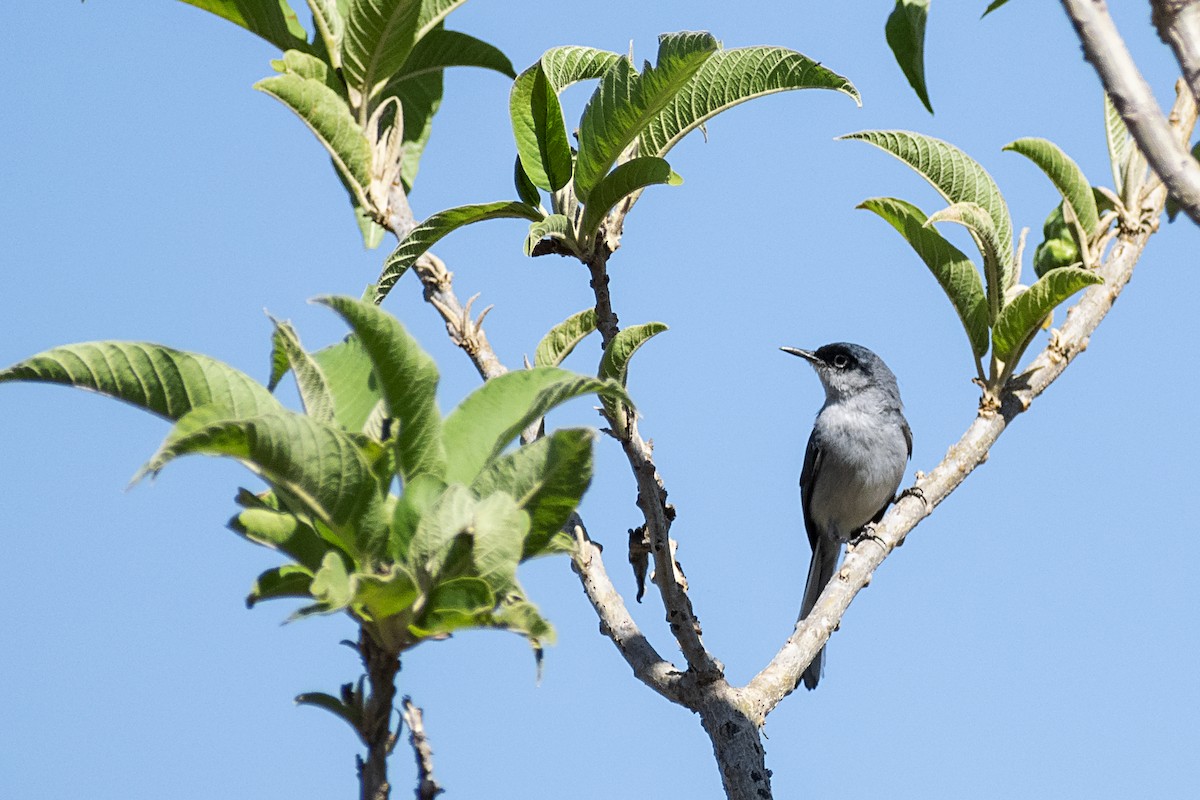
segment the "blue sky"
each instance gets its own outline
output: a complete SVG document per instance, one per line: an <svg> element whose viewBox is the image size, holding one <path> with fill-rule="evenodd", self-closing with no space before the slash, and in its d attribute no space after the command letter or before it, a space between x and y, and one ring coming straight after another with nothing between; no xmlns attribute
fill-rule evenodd
<svg viewBox="0 0 1200 800"><path fill-rule="evenodd" d="M1095 183L1109 184L1098 84L1057 4L1014 3L979 22L984 3L934 3L926 51L934 117L924 111L892 61L882 34L889 3L558 2L471 0L450 23L501 46L520 70L552 45L585 44L652 57L659 32L707 28L729 47L771 43L798 49L852 79L864 108L833 92L786 93L736 108L672 151L683 186L652 188L638 205L611 265L616 307L624 324L661 319L672 328L639 351L629 381L679 517L674 530L708 645L740 684L762 667L790 632L809 560L795 489L806 435L823 396L813 373L776 348L850 339L876 349L897 373L916 441L910 471L931 469L974 417L978 393L964 333L930 275L890 227L854 206L867 196L899 195L933 212L939 199L912 171L875 149L832 137L864 128L907 128L954 141L992 172L1033 244L1057 195L1035 166L999 148L1019 136L1047 136L1073 155ZM1200 585L1194 577L1197 359L1200 233L1182 220L1153 238L1133 281L1083 357L1002 438L987 461L882 567L832 639L821 689L791 696L768 718L766 749L777 798L1190 797L1198 784ZM156 482L123 489L166 432L165 423L117 403L52 386L0 387L0 501L6 524L6 609L0 617L0 797L21 798L353 797L355 738L332 716L290 702L299 691L330 691L358 676L348 618L279 625L291 609L281 602L246 611L241 601L255 575L278 561L225 531L236 486L255 484L236 463L196 458L173 463ZM210 354L266 379L271 314L293 320L312 349L343 335L335 315L305 302L319 293L359 294L388 251L364 252L341 188L319 145L287 110L249 85L269 73L270 45L180 2L13 3L0 39L13 71L0 88L0 364L58 344L91 339L143 339ZM404 660L399 689L425 708L439 778L453 797L720 797L720 782L699 719L643 688L603 636L565 559L524 566L526 589L559 630L539 686L527 645L515 636L477 632L419 648ZM523 224L504 220L470 228L438 245L463 295L496 305L486 328L501 358L516 367L549 326L590 303L585 272L565 259L522 256ZM506 79L465 69L448 76L445 101L412 198L416 214L512 196ZM632 479L616 445L603 442L584 514L620 590L634 593L621 549L638 516ZM478 379L408 277L386 302L439 361L443 409L470 391ZM1168 104L1175 73L1140 4L1112 4L1154 90ZM661 652L678 657L653 594L633 614ZM394 797L409 795L414 766L403 745L393 759ZM590 425L596 418L583 401L551 422ZM567 364L588 371L599 353L590 340ZM577 118L587 91L573 89L564 100Z"/></svg>

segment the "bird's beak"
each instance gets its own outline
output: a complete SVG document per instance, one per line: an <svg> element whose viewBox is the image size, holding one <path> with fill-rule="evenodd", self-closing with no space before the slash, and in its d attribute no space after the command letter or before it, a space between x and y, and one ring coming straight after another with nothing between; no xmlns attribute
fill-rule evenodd
<svg viewBox="0 0 1200 800"><path fill-rule="evenodd" d="M788 347L781 347L780 349L784 352L803 358L813 364L819 363L819 360L814 352L796 348Z"/></svg>

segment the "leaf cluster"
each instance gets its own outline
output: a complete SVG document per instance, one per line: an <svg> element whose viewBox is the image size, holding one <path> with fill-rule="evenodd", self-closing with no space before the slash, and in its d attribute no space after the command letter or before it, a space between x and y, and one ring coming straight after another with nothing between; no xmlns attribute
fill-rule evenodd
<svg viewBox="0 0 1200 800"><path fill-rule="evenodd" d="M510 113L517 151L514 180L518 200L464 206L437 213L418 225L387 260L377 283L376 302L381 301L407 269L436 241L460 227L493 218L518 217L531 222L524 247L527 255L562 254L587 262L616 249L625 216L645 189L654 185L677 185L683 181L664 158L678 141L716 115L747 100L782 91L811 88L836 90L858 101L858 92L848 80L796 51L768 46L724 50L710 33L685 31L660 36L655 64L644 63L639 72L631 57L589 46L554 47L516 77L510 95ZM567 127L559 97L564 89L583 80L598 82L574 129Z"/></svg>
<svg viewBox="0 0 1200 800"><path fill-rule="evenodd" d="M285 408L268 389L222 361L153 344L109 341L60 346L0 371L0 381L51 382L92 390L124 401L173 421L172 430L138 475L153 474L181 455L200 454L236 458L267 483L265 492L240 491L230 528L247 540L280 552L288 561L259 575L247 599L248 606L275 597L307 601L291 617L348 612L379 645L395 654L463 628L501 628L526 637L538 652L554 631L525 594L515 574L521 560L571 549L573 540L561 532L591 481L593 430L566 428L510 451L508 444L553 408L574 397L595 393L607 402L631 403L618 381L574 374L549 363L501 376L480 387L444 418L434 400L439 375L434 363L397 320L373 304L340 296L317 300L337 312L352 329L345 341L310 354L287 322L275 322L271 389L289 369L295 376L305 414ZM556 362L568 347L546 344L547 362Z"/></svg>

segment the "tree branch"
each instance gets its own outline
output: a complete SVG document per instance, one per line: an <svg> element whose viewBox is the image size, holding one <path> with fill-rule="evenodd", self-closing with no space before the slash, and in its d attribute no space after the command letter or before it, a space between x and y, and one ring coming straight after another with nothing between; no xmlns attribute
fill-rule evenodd
<svg viewBox="0 0 1200 800"><path fill-rule="evenodd" d="M390 729L391 714L396 691L395 678L400 666L398 657L377 643L365 629L360 629L358 648L368 679L369 692L364 706L360 734L368 747L367 759L359 759L360 800L388 800L391 791L387 776L387 758L394 748L396 736Z"/></svg>
<svg viewBox="0 0 1200 800"><path fill-rule="evenodd" d="M1151 0L1153 21L1163 42L1171 47L1180 65L1183 76L1189 87L1194 98L1200 104L1200 0Z"/></svg>
<svg viewBox="0 0 1200 800"><path fill-rule="evenodd" d="M417 766L418 784L415 792L417 800L432 800L444 791L435 778L433 772L433 752L424 729L422 710L414 704L409 696L402 698L401 715L409 730L409 742L413 750Z"/></svg>
<svg viewBox="0 0 1200 800"><path fill-rule="evenodd" d="M1114 104L1151 167L1167 187L1171 195L1194 222L1200 225L1200 164L1189 153L1186 144L1178 141L1165 120L1149 86L1139 71L1107 10L1104 0L1061 0L1077 32L1087 59L1095 68Z"/></svg>
<svg viewBox="0 0 1200 800"><path fill-rule="evenodd" d="M868 584L874 571L915 526L933 511L973 470L987 459L989 450L1008 425L1057 379L1072 360L1087 348L1090 335L1102 321L1128 281L1151 234L1156 232L1167 194L1161 183L1144 198L1144 225L1136 231L1121 231L1110 253L1098 270L1105 282L1086 291L1076 305L1069 310L1063 328L1052 332L1049 344L1022 373L1009 380L1000 396L1000 410L983 410L935 469L915 482L923 497L908 496L891 508L870 537L848 553L838 573L822 593L808 618L798 622L792 635L768 665L741 692L749 716L760 724L783 698L794 690L802 673L836 628L855 595ZM1196 121L1196 102L1181 81L1171 121L1173 141L1187 141Z"/></svg>

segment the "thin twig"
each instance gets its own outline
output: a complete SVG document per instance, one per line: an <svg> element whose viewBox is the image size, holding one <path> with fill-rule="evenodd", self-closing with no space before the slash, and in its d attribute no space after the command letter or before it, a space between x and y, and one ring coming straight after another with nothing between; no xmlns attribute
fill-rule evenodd
<svg viewBox="0 0 1200 800"><path fill-rule="evenodd" d="M417 765L418 781L415 793L417 800L431 800L444 791L435 778L433 770L433 752L424 728L422 710L414 704L408 695L402 698L401 715L409 731L409 742L413 750Z"/></svg>
<svg viewBox="0 0 1200 800"><path fill-rule="evenodd" d="M378 644L366 630L361 629L358 649L367 675L369 692L364 706L360 734L368 749L366 760L359 759L360 800L389 800L390 786L387 777L387 759L395 745L396 736L390 729L391 715L396 691L395 678L400 666L397 656Z"/></svg>
<svg viewBox="0 0 1200 800"><path fill-rule="evenodd" d="M1088 61L1093 65L1119 113L1153 170L1166 185L1171 195L1194 222L1200 225L1200 165L1172 132L1157 103L1149 86L1140 72L1109 14L1104 0L1061 0L1076 30Z"/></svg>
<svg viewBox="0 0 1200 800"><path fill-rule="evenodd" d="M1167 197L1161 184L1146 199L1146 223L1137 231L1122 231L1099 272L1105 282L1089 289L1068 313L1064 327L1052 333L1050 343L1026 369L1008 382L1000 397L999 411L983 411L935 469L915 482L920 496L908 496L892 507L870 537L848 554L839 572L822 593L810 615L798 623L792 635L768 665L740 692L746 709L760 723L797 684L802 673L835 629L856 594L868 584L874 571L915 526L933 511L976 467L985 461L992 445L1014 419L1054 382L1074 358L1086 349L1091 334L1102 321L1129 280L1148 239L1155 230ZM1196 103L1181 81L1171 123L1177 141L1187 141L1196 120Z"/></svg>

